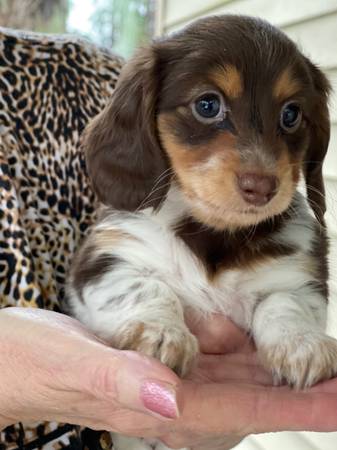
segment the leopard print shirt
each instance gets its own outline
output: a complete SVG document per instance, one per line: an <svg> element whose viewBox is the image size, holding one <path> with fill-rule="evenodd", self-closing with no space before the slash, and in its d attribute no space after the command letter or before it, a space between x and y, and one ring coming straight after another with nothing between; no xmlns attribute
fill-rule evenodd
<svg viewBox="0 0 337 450"><path fill-rule="evenodd" d="M0 306L36 307L59 311L64 292L64 285L71 258L83 235L94 219L95 199L88 183L83 156L79 147L81 133L90 118L96 115L104 106L113 91L123 61L114 55L87 42L69 36L57 37L0 29L0 268ZM93 449L112 448L108 433L91 432L68 424L43 423L26 425L20 423L7 428L0 435L0 449L58 449L62 448L79 449L84 448Z"/></svg>

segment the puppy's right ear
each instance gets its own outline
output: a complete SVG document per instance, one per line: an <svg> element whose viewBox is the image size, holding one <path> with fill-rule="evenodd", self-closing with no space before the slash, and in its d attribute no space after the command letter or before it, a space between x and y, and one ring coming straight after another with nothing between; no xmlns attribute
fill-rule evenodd
<svg viewBox="0 0 337 450"><path fill-rule="evenodd" d="M132 59L123 68L111 100L104 110L90 123L84 134L83 144L85 151L88 172L94 189L100 201L117 209L132 211L142 206L146 207L150 206L157 207L167 192L169 181L168 177L162 176L168 168L168 160L161 147L157 136L156 121L156 108L160 79L160 70L154 47L142 50Z"/></svg>

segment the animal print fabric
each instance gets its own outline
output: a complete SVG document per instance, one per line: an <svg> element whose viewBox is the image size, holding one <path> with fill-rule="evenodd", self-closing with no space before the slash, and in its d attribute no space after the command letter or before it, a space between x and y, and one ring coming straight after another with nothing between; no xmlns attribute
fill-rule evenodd
<svg viewBox="0 0 337 450"><path fill-rule="evenodd" d="M98 48L87 42L67 36L61 37L40 35L0 29L0 301L1 307L14 306L35 307L58 311L64 294L64 282L73 253L88 227L94 221L95 199L88 183L83 156L80 146L80 135L89 119L102 110L114 88L122 63L120 59L106 50ZM109 434L83 430L73 425L46 423L29 425L20 423L9 427L0 434L0 450L7 449L104 449L112 448Z"/></svg>

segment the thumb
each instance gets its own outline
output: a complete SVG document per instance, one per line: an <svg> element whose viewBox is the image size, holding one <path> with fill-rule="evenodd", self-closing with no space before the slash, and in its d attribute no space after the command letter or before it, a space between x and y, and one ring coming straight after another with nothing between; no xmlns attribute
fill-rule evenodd
<svg viewBox="0 0 337 450"><path fill-rule="evenodd" d="M157 360L153 359L132 351L120 351L102 346L100 359L96 353L94 361L86 365L88 369L85 385L88 390L97 397L105 400L109 398L119 406L129 410L141 412L167 419L175 419L179 417L182 404L180 388L181 382L174 372Z"/></svg>

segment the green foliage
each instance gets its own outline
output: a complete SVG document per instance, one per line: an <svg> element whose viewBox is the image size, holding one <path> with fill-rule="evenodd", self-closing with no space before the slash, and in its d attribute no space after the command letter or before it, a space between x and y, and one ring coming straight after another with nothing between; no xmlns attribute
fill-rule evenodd
<svg viewBox="0 0 337 450"><path fill-rule="evenodd" d="M117 53L127 57L133 52L134 48L147 41L151 37L152 15L152 0L100 0L97 4L96 10L92 18L92 22L93 30L97 33L100 44L114 49Z"/></svg>

